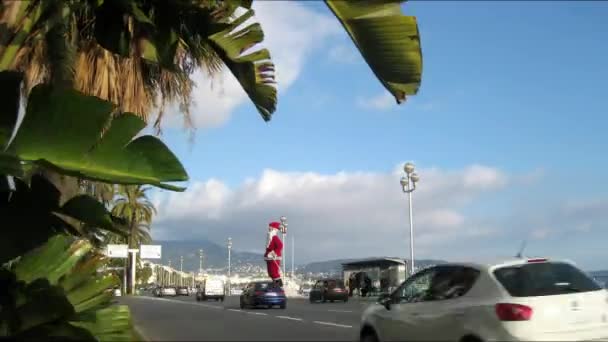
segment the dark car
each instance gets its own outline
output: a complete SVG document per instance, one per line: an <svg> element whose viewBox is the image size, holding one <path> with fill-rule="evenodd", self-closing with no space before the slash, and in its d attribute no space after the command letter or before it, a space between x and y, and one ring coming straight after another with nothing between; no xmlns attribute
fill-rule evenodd
<svg viewBox="0 0 608 342"><path fill-rule="evenodd" d="M332 302L337 301L341 301L348 302L348 291L345 286L343 281L339 279L323 279L318 281L317 281L310 292L309 297L310 302L313 303L319 301L324 302L328 301Z"/></svg>
<svg viewBox="0 0 608 342"><path fill-rule="evenodd" d="M278 306L282 309L285 309L287 304L287 299L284 292L280 287L276 287L272 282L251 282L244 288L240 298L240 305L241 309L248 307L256 307L263 306L269 308L274 306Z"/></svg>

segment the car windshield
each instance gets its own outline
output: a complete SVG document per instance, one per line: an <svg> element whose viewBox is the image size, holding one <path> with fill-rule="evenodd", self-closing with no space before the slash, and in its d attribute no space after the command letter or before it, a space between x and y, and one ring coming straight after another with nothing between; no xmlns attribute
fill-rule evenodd
<svg viewBox="0 0 608 342"><path fill-rule="evenodd" d="M541 263L531 263L523 265L504 267L497 269L493 272L496 278L512 297L519 297L546 296L595 291L600 290L600 286L583 272L577 268L567 263L555 262L543 262Z"/></svg>

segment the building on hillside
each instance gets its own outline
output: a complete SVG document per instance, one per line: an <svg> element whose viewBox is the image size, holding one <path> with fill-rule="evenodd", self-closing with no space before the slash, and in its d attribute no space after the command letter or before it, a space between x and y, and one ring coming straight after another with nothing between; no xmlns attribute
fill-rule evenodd
<svg viewBox="0 0 608 342"><path fill-rule="evenodd" d="M344 263L342 265L344 281L347 288L349 287L349 282L351 275L355 275L362 272L371 279L372 283L373 293L385 293L393 291L397 287L406 279L406 260L397 258L373 258Z"/></svg>

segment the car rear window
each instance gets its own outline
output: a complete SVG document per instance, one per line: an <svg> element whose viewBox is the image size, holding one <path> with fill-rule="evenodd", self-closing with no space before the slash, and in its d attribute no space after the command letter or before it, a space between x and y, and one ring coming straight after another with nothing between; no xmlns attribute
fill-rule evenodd
<svg viewBox="0 0 608 342"><path fill-rule="evenodd" d="M344 288L344 284L343 281L339 280L331 280L329 281L328 282L328 287L329 289L338 288Z"/></svg>
<svg viewBox="0 0 608 342"><path fill-rule="evenodd" d="M516 266L504 267L497 269L493 272L495 277L511 296L518 297L547 296L595 291L600 290L600 286L583 272L577 268L567 263L551 262L542 262L540 263L530 263Z"/></svg>
<svg viewBox="0 0 608 342"><path fill-rule="evenodd" d="M270 285L270 283L256 283L255 286L255 290L266 290Z"/></svg>

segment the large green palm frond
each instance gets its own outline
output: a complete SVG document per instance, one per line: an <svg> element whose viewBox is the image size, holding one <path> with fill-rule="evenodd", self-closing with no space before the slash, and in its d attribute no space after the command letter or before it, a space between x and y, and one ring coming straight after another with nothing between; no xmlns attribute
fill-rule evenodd
<svg viewBox="0 0 608 342"><path fill-rule="evenodd" d="M325 0L327 5L341 23L364 58L382 84L395 98L398 104L406 100L406 95L413 95L417 93L421 83L422 75L422 56L419 32L416 17L402 15L401 4L406 0L352 0L348 1L334 0Z"/></svg>

